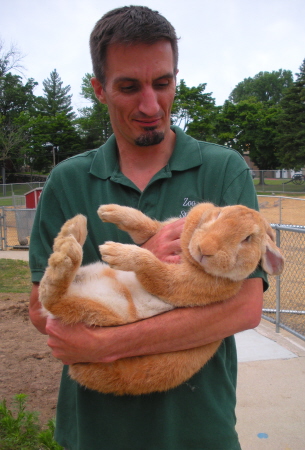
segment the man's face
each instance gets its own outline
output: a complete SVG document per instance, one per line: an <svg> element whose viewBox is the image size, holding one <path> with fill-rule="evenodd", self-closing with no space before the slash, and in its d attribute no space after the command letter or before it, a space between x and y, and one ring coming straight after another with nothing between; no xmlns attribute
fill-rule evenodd
<svg viewBox="0 0 305 450"><path fill-rule="evenodd" d="M107 55L106 82L104 89L95 78L92 82L97 98L108 106L111 122L119 145L126 141L134 145L141 146L157 145L165 138L170 131L170 117L172 104L174 99L176 86L174 68L173 54L170 42L163 40L152 45L140 44L127 46L113 43L108 49Z"/></svg>

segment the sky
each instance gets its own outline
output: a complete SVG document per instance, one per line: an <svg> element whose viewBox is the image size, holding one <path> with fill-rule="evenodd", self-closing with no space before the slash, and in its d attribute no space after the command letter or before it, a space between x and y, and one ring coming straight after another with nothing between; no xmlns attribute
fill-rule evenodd
<svg viewBox="0 0 305 450"><path fill-rule="evenodd" d="M261 71L272 71L282 69L291 70L293 74L297 73L305 57L305 0L143 0L139 2L129 2L97 0L15 0L1 0L0 15L0 37L7 50L13 43L24 55L23 64L25 68L24 74L26 78L34 78L39 84L35 91L35 95L42 95L42 81L50 76L50 72L56 69L63 82L63 86L71 85L72 102L76 111L87 103L80 95L82 79L87 72L92 73L92 69L89 51L89 36L95 24L104 13L113 8L133 4L148 6L152 9L157 10L169 20L175 28L179 39L179 68L178 81L183 78L187 86L197 86L201 83L207 83L206 92L212 93L217 105L222 105L236 85L245 78L252 77Z"/></svg>

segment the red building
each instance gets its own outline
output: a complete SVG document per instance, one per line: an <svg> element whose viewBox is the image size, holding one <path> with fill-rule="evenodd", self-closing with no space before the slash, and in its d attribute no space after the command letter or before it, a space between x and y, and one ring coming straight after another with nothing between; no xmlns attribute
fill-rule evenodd
<svg viewBox="0 0 305 450"><path fill-rule="evenodd" d="M34 189L24 194L25 196L26 204L26 208L29 209L36 209L39 199L41 193L43 188L41 187Z"/></svg>

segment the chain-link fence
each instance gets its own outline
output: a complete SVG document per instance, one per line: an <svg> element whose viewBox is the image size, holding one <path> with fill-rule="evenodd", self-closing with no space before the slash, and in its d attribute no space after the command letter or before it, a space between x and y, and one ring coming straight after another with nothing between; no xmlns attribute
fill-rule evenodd
<svg viewBox="0 0 305 450"><path fill-rule="evenodd" d="M299 337L305 340L305 227L299 227L297 228L289 226L273 225L277 235L277 242L283 253L285 258L285 268L283 274L277 277L269 277L270 287L264 296L264 303L263 316L267 319L275 323L278 331L279 327L285 328Z"/></svg>
<svg viewBox="0 0 305 450"><path fill-rule="evenodd" d="M261 212L268 221L273 224L273 228L276 229L278 244L285 256L285 268L283 274L279 277L269 277L270 286L264 297L264 306L263 317L275 323L277 330L281 327L290 331L305 340L305 199L286 197L280 197L263 195L258 197Z"/></svg>
<svg viewBox="0 0 305 450"><path fill-rule="evenodd" d="M0 184L0 206L11 206L20 207L18 206L25 207L25 199L24 194L32 190L43 186L45 182L30 182L26 183L4 184Z"/></svg>
<svg viewBox="0 0 305 450"><path fill-rule="evenodd" d="M12 248L19 249L28 249L29 245L29 241L34 219L36 210L32 209L4 207L0 207L0 237L1 239L0 250L8 250Z"/></svg>
<svg viewBox="0 0 305 450"><path fill-rule="evenodd" d="M0 250L7 250L13 248L28 248L30 235L35 214L35 210L33 206L27 206L26 195L24 194L29 194L38 188L42 188L45 182L35 182L8 184L4 184L0 185Z"/></svg>

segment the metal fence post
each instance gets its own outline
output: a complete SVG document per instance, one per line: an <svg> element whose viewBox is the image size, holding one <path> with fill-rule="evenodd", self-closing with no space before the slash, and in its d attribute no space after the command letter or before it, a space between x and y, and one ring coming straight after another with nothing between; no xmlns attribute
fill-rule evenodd
<svg viewBox="0 0 305 450"><path fill-rule="evenodd" d="M280 331L280 316L281 296L281 279L280 275L277 275L276 278L276 332L279 333ZM276 229L276 244L280 249L280 229Z"/></svg>
<svg viewBox="0 0 305 450"><path fill-rule="evenodd" d="M7 224L6 217L5 208L3 208L3 240L3 250L6 251L7 249Z"/></svg>
<svg viewBox="0 0 305 450"><path fill-rule="evenodd" d="M3 246L4 244L3 230L4 214L3 208L0 208L0 250L4 250Z"/></svg>

